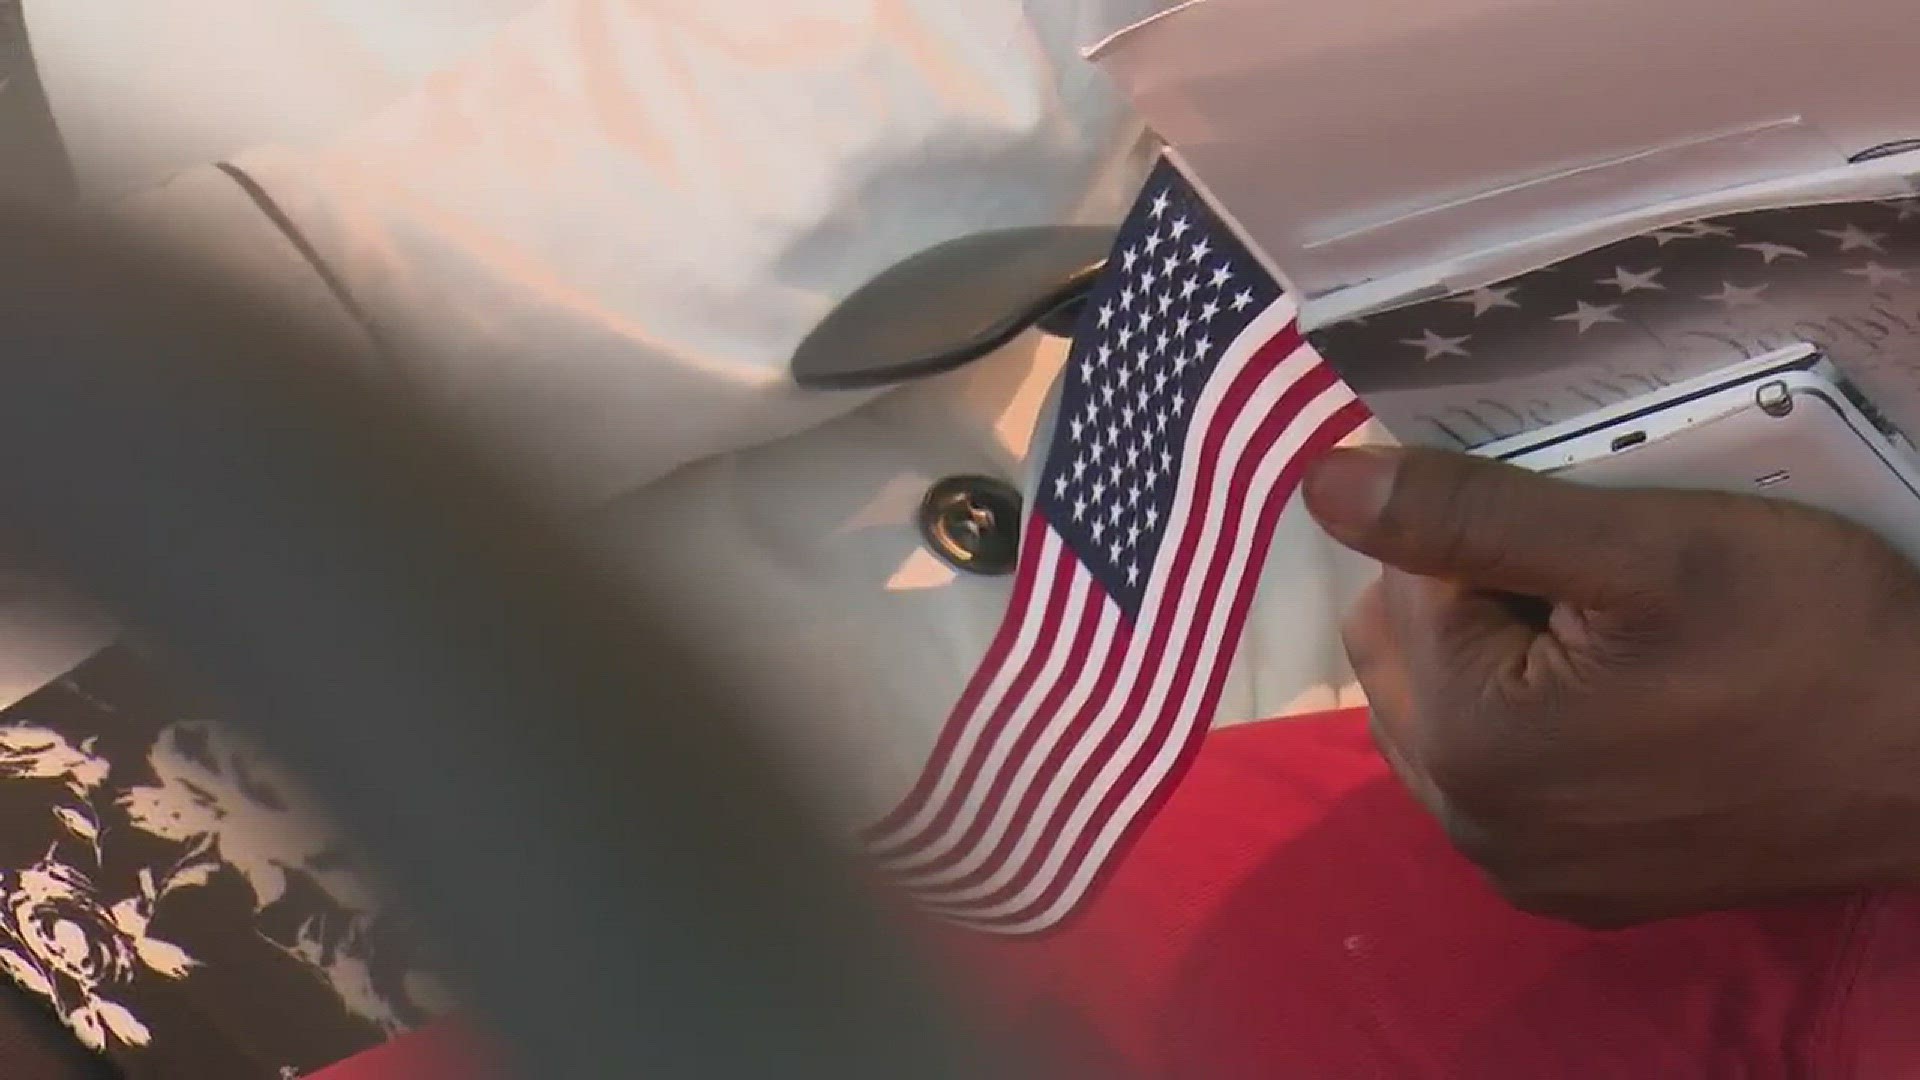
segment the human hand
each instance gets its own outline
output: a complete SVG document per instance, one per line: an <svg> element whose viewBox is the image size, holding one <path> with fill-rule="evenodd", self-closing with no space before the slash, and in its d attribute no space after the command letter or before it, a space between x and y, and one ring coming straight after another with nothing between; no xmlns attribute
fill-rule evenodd
<svg viewBox="0 0 1920 1080"><path fill-rule="evenodd" d="M1307 505L1335 539L1386 564L1383 576L1360 599L1343 630L1348 651L1371 704L1375 739L1396 772L1509 901L1528 911L1592 926L1616 926L1822 891L1920 882L1920 572L1875 534L1829 514L1778 501L1702 492L1601 490L1548 479L1507 466L1432 450L1336 450L1307 479Z"/></svg>

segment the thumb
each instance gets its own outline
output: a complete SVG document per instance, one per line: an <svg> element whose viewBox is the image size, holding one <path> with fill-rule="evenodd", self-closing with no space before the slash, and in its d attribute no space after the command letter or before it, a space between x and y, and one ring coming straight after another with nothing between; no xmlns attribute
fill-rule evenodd
<svg viewBox="0 0 1920 1080"><path fill-rule="evenodd" d="M1306 478L1305 497L1310 510L1332 537L1351 548L1409 573L1523 595L1600 607L1647 594L1648 548L1666 533L1650 526L1672 515L1664 493L1613 491L1554 480L1509 465L1463 455L1432 450L1364 447L1331 451Z"/></svg>

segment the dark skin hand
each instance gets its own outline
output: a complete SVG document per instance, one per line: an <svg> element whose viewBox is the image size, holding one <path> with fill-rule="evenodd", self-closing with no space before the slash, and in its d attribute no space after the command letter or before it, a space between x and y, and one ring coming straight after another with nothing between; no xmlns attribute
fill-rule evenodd
<svg viewBox="0 0 1920 1080"><path fill-rule="evenodd" d="M1672 491L1605 491L1552 480L1499 464L1436 451L1363 449L1332 453L1307 480L1308 507L1337 541L1385 563L1384 576L1361 597L1343 630L1348 653L1371 702L1375 737L1393 769L1504 896L1526 911L1594 927L1618 927L1690 913L1867 886L1920 884L1920 572L1873 533L1828 514L1762 498Z"/></svg>

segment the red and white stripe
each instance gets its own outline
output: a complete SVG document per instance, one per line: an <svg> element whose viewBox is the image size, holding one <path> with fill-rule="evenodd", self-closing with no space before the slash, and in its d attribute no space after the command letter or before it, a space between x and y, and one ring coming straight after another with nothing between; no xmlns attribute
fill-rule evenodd
<svg viewBox="0 0 1920 1080"><path fill-rule="evenodd" d="M976 927L1014 935L1046 929L1070 914L1146 815L1170 790L1212 720L1277 520L1307 464L1351 432L1367 416L1354 395L1299 335L1293 303L1284 297L1254 319L1225 352L1194 407L1172 509L1137 621L1132 625L1038 512L1031 517L1008 616L945 727L919 782L894 812L868 832L870 844L891 872L932 909Z"/></svg>

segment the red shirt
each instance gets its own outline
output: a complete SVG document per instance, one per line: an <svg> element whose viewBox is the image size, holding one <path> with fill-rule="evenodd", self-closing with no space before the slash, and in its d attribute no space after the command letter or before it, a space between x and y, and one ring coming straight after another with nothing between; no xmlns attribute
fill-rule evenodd
<svg viewBox="0 0 1920 1080"><path fill-rule="evenodd" d="M1665 922L1625 932L1588 932L1519 913L1498 898L1389 773L1367 736L1364 710L1225 730L1212 735L1183 783L1082 917L1046 940L999 942L986 948L1008 1014L1029 1039L1051 1038L1095 1076L1148 1078L1357 1077L1409 1078L1872 1077L1920 1075L1920 896L1866 894Z"/></svg>
<svg viewBox="0 0 1920 1080"><path fill-rule="evenodd" d="M1677 920L1623 932L1587 932L1518 913L1499 900L1390 775L1369 741L1362 711L1228 729L1212 735L1176 794L1142 833L1086 911L1057 932L1031 939L953 938L988 1014L1030 1051L1051 1062L1040 1075L1125 1080L1274 1078L1542 1078L1765 1077L1874 1078L1920 1075L1920 895L1864 894ZM320 1074L316 1080L474 1080L484 1075L454 1028L414 1037Z"/></svg>

